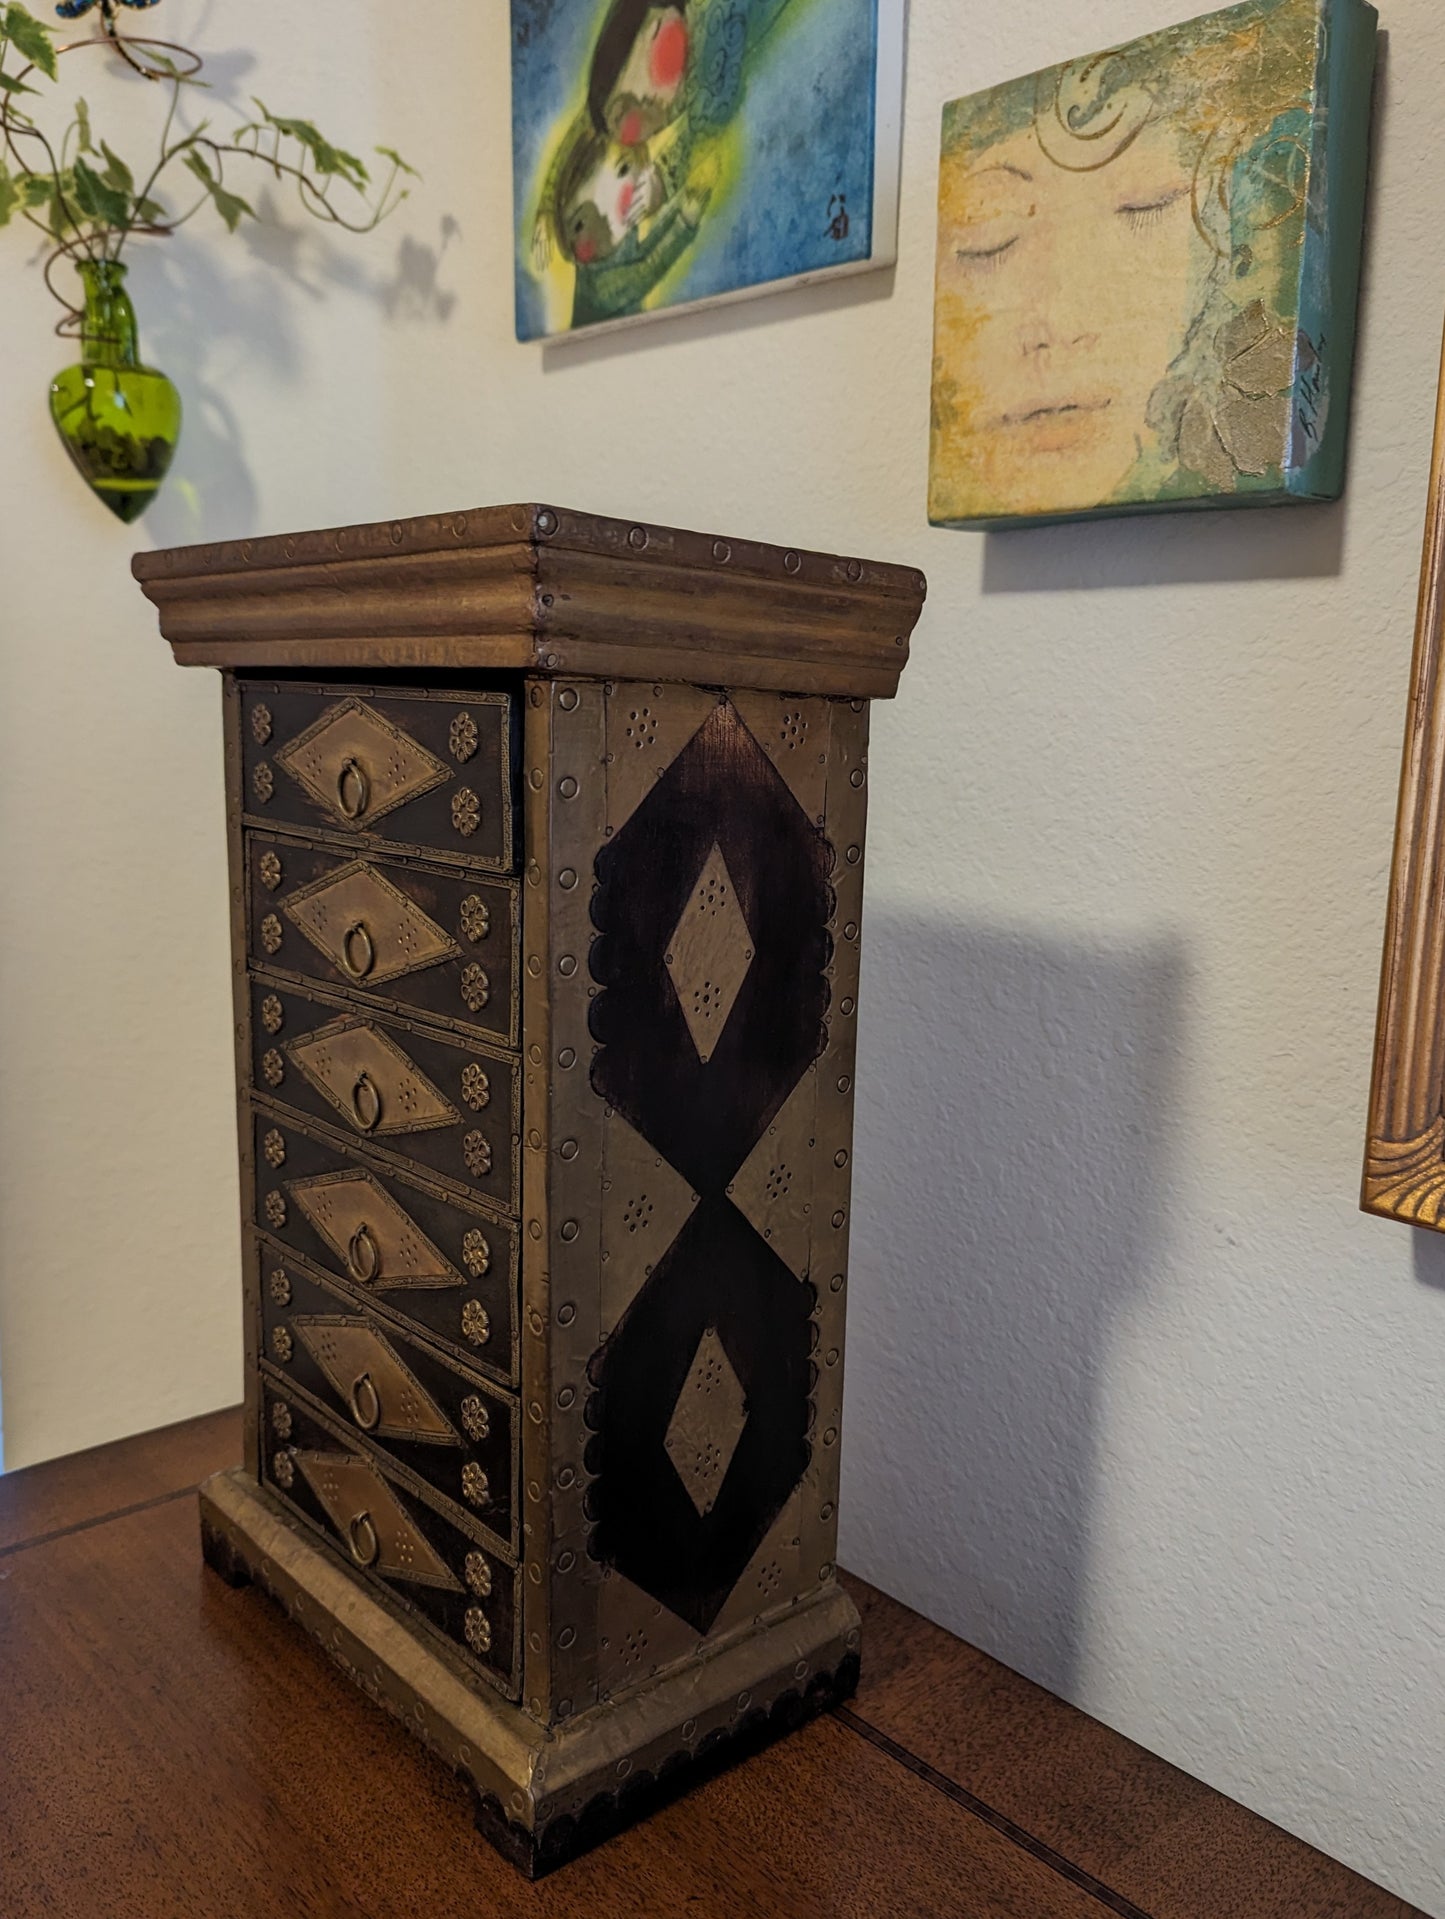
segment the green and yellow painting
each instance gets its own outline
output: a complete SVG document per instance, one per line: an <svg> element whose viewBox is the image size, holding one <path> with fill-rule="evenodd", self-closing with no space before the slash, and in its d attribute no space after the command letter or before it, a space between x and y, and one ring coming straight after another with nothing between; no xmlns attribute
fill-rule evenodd
<svg viewBox="0 0 1445 1919"><path fill-rule="evenodd" d="M903 0L512 0L516 328L519 340L552 336L789 283L886 264L894 258Z"/></svg>
<svg viewBox="0 0 1445 1919"><path fill-rule="evenodd" d="M1360 252L1376 12L1364 0L1247 0L1242 4L951 103L943 111L928 516L937 525L986 526L1193 507L1300 502L1336 498L1342 489Z"/></svg>

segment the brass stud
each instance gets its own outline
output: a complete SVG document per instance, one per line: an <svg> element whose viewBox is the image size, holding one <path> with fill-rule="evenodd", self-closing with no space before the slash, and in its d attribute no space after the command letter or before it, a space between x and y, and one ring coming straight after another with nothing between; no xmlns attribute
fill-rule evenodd
<svg viewBox="0 0 1445 1919"><path fill-rule="evenodd" d="M575 688L568 687L562 689L558 696L558 704L563 711L570 712L577 708L579 696Z"/></svg>
<svg viewBox="0 0 1445 1919"><path fill-rule="evenodd" d="M490 1317L485 1308L476 1300L467 1300L463 1306L461 1316L462 1332L470 1343L479 1347L487 1344L491 1336L491 1324Z"/></svg>
<svg viewBox="0 0 1445 1919"><path fill-rule="evenodd" d="M464 1563L464 1578L468 1587L476 1596L484 1598L490 1596L493 1584L491 1568L484 1555L473 1550L467 1554Z"/></svg>
<svg viewBox="0 0 1445 1919"><path fill-rule="evenodd" d="M478 1606L467 1609L464 1620L464 1631L467 1642L473 1652L481 1655L490 1651L492 1643L491 1627L485 1613Z"/></svg>
<svg viewBox="0 0 1445 1919"><path fill-rule="evenodd" d="M466 1233L462 1242L462 1257L469 1273L474 1277L482 1277L490 1270L491 1252L487 1239L480 1230L473 1229Z"/></svg>

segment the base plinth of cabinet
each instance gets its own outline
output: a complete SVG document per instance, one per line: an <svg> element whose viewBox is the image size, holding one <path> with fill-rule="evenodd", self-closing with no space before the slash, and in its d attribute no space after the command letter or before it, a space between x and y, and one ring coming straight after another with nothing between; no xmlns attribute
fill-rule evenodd
<svg viewBox="0 0 1445 1919"><path fill-rule="evenodd" d="M387 1709L473 1787L479 1830L496 1848L532 1878L541 1877L853 1694L859 1675L859 1625L853 1604L835 1583L809 1600L630 1691L548 1728L516 1705L480 1687L441 1651L423 1644L401 1615L350 1577L249 1473L238 1468L209 1478L199 1493L203 1553L208 1564L233 1587L254 1583L272 1596L370 1698Z"/></svg>

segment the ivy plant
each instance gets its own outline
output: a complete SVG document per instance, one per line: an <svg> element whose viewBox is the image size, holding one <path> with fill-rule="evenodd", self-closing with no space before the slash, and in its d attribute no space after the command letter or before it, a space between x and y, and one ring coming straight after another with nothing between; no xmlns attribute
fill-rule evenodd
<svg viewBox="0 0 1445 1919"><path fill-rule="evenodd" d="M255 99L256 115L221 137L207 118L185 128L180 108L186 90L202 88L199 59L184 49L118 34L106 9L105 39L134 69L170 93L157 150L150 164L136 165L100 134L83 97L71 100L68 121L58 133L46 129L46 84L59 84L58 55L71 49L56 44L53 30L16 0L0 0L0 227L19 222L38 229L51 245L45 263L45 281L73 319L77 310L50 278L56 262L119 262L134 235L169 236L209 206L233 233L255 210L228 180L240 166L293 187L306 213L356 234L370 231L407 197L406 179L416 172L390 147L373 149L384 166L374 167L326 138L310 120L276 113Z"/></svg>

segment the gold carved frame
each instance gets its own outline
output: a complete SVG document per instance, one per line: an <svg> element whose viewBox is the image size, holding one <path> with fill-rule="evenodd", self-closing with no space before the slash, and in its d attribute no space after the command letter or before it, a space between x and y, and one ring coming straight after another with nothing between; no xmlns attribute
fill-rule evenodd
<svg viewBox="0 0 1445 1919"><path fill-rule="evenodd" d="M1440 676L1445 659L1445 360L1442 356L1402 774L1385 941L1362 1198L1364 1210L1445 1232L1445 687Z"/></svg>

